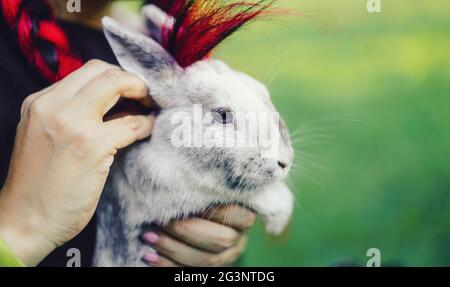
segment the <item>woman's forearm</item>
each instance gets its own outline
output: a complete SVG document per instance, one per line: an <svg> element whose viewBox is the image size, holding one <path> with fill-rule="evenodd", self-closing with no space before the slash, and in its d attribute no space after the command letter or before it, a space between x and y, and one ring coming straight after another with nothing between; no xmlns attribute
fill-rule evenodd
<svg viewBox="0 0 450 287"><path fill-rule="evenodd" d="M18 204L21 204L14 197L14 192L4 187L0 193L0 240L2 240L4 244L5 250L10 249L10 255L13 254L22 262L27 266L35 266L56 247L56 246L44 238L47 238L41 233L45 232L39 215L31 216L27 215Z"/></svg>

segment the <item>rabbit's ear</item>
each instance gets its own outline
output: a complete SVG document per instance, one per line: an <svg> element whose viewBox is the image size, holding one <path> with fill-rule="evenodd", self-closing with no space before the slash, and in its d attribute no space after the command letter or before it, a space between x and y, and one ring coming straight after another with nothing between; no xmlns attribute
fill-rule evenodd
<svg viewBox="0 0 450 287"><path fill-rule="evenodd" d="M161 37L163 30L171 30L175 22L175 19L162 10L154 4L148 4L143 7L141 11L143 17L145 21L146 26L151 37L158 42L161 43Z"/></svg>
<svg viewBox="0 0 450 287"><path fill-rule="evenodd" d="M105 35L119 63L124 70L136 74L144 80L148 87L154 100L162 107L167 107L170 103L167 101L172 99L162 97L161 92L168 83L168 81L172 81L177 71L181 68L172 57L162 46L152 39L144 35L124 27L117 22L108 17L104 17L102 20Z"/></svg>

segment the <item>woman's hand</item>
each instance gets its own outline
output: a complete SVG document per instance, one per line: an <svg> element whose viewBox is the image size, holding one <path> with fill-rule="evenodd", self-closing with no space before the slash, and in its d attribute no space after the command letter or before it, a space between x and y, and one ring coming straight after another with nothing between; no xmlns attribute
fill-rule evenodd
<svg viewBox="0 0 450 287"><path fill-rule="evenodd" d="M61 81L44 90L29 96L23 104L8 176L0 195L0 236L26 265L35 265L55 248L76 236L90 220L96 208L116 151L149 136L153 125L153 118L146 116L127 116L104 122L103 118L106 112L114 106L121 96L149 104L148 92L142 80L112 65L99 61L91 61Z"/></svg>
<svg viewBox="0 0 450 287"><path fill-rule="evenodd" d="M245 248L246 240L244 232L252 226L255 220L255 214L247 209L235 205L227 207L212 208L201 218L195 218L178 221L173 222L158 232L143 232L142 239L157 251L148 253L143 259L151 266L165 267L176 266L220 266L229 265L235 261Z"/></svg>

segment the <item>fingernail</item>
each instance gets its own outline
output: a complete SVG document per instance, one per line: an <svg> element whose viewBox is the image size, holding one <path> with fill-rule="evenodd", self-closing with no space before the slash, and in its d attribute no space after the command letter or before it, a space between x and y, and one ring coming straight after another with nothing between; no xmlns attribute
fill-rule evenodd
<svg viewBox="0 0 450 287"><path fill-rule="evenodd" d="M147 262L151 263L155 263L157 262L159 258L158 254L151 252L152 253L148 253L142 258Z"/></svg>
<svg viewBox="0 0 450 287"><path fill-rule="evenodd" d="M143 239L149 243L151 243L153 244L157 242L159 238L159 235L154 232L148 232L144 233L142 237L143 237Z"/></svg>

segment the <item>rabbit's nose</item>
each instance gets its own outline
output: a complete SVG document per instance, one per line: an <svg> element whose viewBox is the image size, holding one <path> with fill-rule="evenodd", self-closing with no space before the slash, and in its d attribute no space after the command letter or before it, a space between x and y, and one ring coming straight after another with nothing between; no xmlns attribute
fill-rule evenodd
<svg viewBox="0 0 450 287"><path fill-rule="evenodd" d="M285 162L279 161L278 162L278 166L282 168L283 169L287 167L287 164Z"/></svg>

